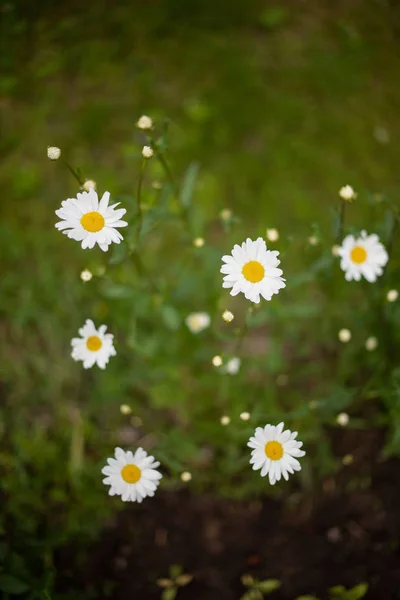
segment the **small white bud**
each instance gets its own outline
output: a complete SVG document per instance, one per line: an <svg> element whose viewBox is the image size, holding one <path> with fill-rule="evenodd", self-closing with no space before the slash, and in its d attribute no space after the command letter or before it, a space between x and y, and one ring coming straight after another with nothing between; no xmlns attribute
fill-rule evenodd
<svg viewBox="0 0 400 600"><path fill-rule="evenodd" d="M211 319L209 314L205 312L196 312L188 315L185 320L187 326L192 333L198 333L207 328L208 328L211 322Z"/></svg>
<svg viewBox="0 0 400 600"><path fill-rule="evenodd" d="M354 190L350 185L346 185L342 187L341 187L339 191L339 195L342 200L350 202L354 200L357 196L357 195Z"/></svg>
<svg viewBox="0 0 400 600"><path fill-rule="evenodd" d="M153 157L154 153L153 149L149 146L144 146L142 150L142 154L143 158L148 159L149 159Z"/></svg>
<svg viewBox="0 0 400 600"><path fill-rule="evenodd" d="M314 235L308 238L308 241L310 245L314 246L318 245L319 241L318 237Z"/></svg>
<svg viewBox="0 0 400 600"><path fill-rule="evenodd" d="M139 119L136 124L139 129L144 130L148 130L152 129L153 125L152 119L148 116L146 115L142 115Z"/></svg>
<svg viewBox="0 0 400 600"><path fill-rule="evenodd" d="M220 367L223 363L222 357L219 355L217 355L212 358L212 364L216 367Z"/></svg>
<svg viewBox="0 0 400 600"><path fill-rule="evenodd" d="M337 423L341 426L344 427L348 425L350 419L348 414L344 412L338 414L336 418Z"/></svg>
<svg viewBox="0 0 400 600"><path fill-rule="evenodd" d="M131 414L132 410L130 406L126 404L122 404L120 407L120 412L125 415Z"/></svg>
<svg viewBox="0 0 400 600"><path fill-rule="evenodd" d="M183 482L189 482L192 478L192 474L190 472L186 471L181 473L180 477Z"/></svg>
<svg viewBox="0 0 400 600"><path fill-rule="evenodd" d="M349 454L346 454L342 459L342 463L346 466L348 466L352 464L354 460L354 459L353 455Z"/></svg>
<svg viewBox="0 0 400 600"><path fill-rule="evenodd" d="M267 227L266 233L266 237L269 241L274 242L276 242L279 238L279 233L277 229L276 228L272 228L268 229Z"/></svg>
<svg viewBox="0 0 400 600"><path fill-rule="evenodd" d="M225 426L229 424L231 420L229 416L225 415L223 415L220 420L220 423Z"/></svg>
<svg viewBox="0 0 400 600"><path fill-rule="evenodd" d="M368 337L365 343L365 346L368 351L373 351L377 348L378 344L378 341L376 337L372 336L371 336L369 337Z"/></svg>
<svg viewBox="0 0 400 600"><path fill-rule="evenodd" d="M223 221L228 221L232 216L232 212L230 209L226 208L220 211L220 216Z"/></svg>
<svg viewBox="0 0 400 600"><path fill-rule="evenodd" d="M86 269L81 272L80 277L83 282L87 282L91 280L93 276L91 272L87 269Z"/></svg>
<svg viewBox="0 0 400 600"><path fill-rule="evenodd" d="M223 372L231 375L235 375L239 372L241 364L241 359L238 357L234 357L229 360L226 363L223 369Z"/></svg>
<svg viewBox="0 0 400 600"><path fill-rule="evenodd" d="M193 244L196 248L200 248L204 246L205 242L204 238L200 237L197 238L193 240Z"/></svg>
<svg viewBox="0 0 400 600"><path fill-rule="evenodd" d="M96 182L93 180L85 180L83 187L84 191L88 192L92 189L96 190Z"/></svg>
<svg viewBox="0 0 400 600"><path fill-rule="evenodd" d="M338 336L339 340L343 343L346 343L350 341L352 336L352 335L349 329L344 329L346 328L339 330Z"/></svg>
<svg viewBox="0 0 400 600"><path fill-rule="evenodd" d="M50 160L58 160L61 155L61 149L57 147L53 146L48 146L47 149L47 155Z"/></svg>
<svg viewBox="0 0 400 600"><path fill-rule="evenodd" d="M231 322L234 320L234 315L231 311L227 310L225 310L222 315L222 319L226 322L230 323Z"/></svg>
<svg viewBox="0 0 400 600"><path fill-rule="evenodd" d="M387 301L390 302L395 302L398 298L399 294L398 290L394 289L390 290L389 290L387 294Z"/></svg>
<svg viewBox="0 0 400 600"><path fill-rule="evenodd" d="M248 421L250 418L250 413L248 412L242 412L240 415L240 419L244 421Z"/></svg>
<svg viewBox="0 0 400 600"><path fill-rule="evenodd" d="M333 245L331 249L332 254L334 257L338 257L339 255L340 246L336 245Z"/></svg>

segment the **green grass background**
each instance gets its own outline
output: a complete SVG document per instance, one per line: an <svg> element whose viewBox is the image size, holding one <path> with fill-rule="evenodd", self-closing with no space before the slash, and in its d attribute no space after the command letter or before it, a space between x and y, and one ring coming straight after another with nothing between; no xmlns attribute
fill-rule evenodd
<svg viewBox="0 0 400 600"><path fill-rule="evenodd" d="M368 333L379 333L379 318L364 316L366 287L352 288L352 303L341 304L347 295L327 274L322 298L307 277L334 263L330 259L332 208L338 205L338 189L349 182L359 193L359 200L348 208L348 219L356 229L377 223L376 195L383 194L396 206L400 179L398 156L400 90L399 11L394 2L267 2L154 0L147 2L50 3L1 2L1 30L0 251L2 268L0 304L1 466L6 474L2 485L5 504L3 531L8 573L31 586L32 572L42 573L33 586L39 593L52 587L52 553L56 546L94 534L117 504L109 504L100 483L98 470L116 443L128 445L144 439L172 473L167 485L178 485L181 470L196 471L192 488L245 497L265 490L247 478L243 446L255 423L289 413L294 426L304 421L305 439L312 443L321 436L320 420L330 423L338 411L357 401L357 394L345 384L359 357L359 347L338 358L336 332L344 325L355 329L360 345ZM111 264L100 251L86 252L55 230L55 211L63 200L77 193L77 184L62 163L47 160L47 145L61 146L64 157L96 183L99 191L109 190L133 214L144 137L134 124L143 112L159 123L169 119L167 158L178 182L194 160L201 166L193 197L192 229L178 234L187 251L183 268L179 260L175 225L168 222L140 246L164 293L151 295L129 262ZM266 226L279 228L286 272L294 281L287 297L259 317L261 352L251 351L254 369L240 379L216 378L205 365L219 351L227 333L218 323L214 332L195 339L183 326L184 316L194 310L209 310L216 321L224 307L238 308L236 326L244 321L245 303L233 303L220 288L219 259L236 242L265 233ZM85 372L70 359L70 340L88 316L108 323L117 338L118 356L105 372ZM165 180L160 164L153 159L145 176L145 203L152 208L161 198L151 183ZM318 472L328 472L333 464L324 437L316 449ZM224 232L218 214L229 207L237 219L231 231ZM144 425L141 429L119 413L121 403L128 403ZM287 392L275 384L278 375L294 371L294 387ZM233 410L237 425L221 432L219 415ZM78 276L85 267L102 274L84 286ZM325 244L324 249L308 247L307 237L316 231ZM398 269L391 272L377 296L398 282ZM312 469L306 465L302 475L305 487L316 485ZM255 421L247 426L237 420L238 413L250 409ZM199 252L189 242L197 235L205 236L207 246ZM262 332L266 324L271 335L265 359ZM309 400L322 402L319 416L308 409ZM372 411L371 422L379 427L387 418ZM376 364L368 357L363 364L369 373ZM292 350L281 348L282 331ZM11 530L15 552L9 555ZM398 324L399 312L388 314ZM209 466L215 461L219 479ZM51 510L58 525L48 519Z"/></svg>

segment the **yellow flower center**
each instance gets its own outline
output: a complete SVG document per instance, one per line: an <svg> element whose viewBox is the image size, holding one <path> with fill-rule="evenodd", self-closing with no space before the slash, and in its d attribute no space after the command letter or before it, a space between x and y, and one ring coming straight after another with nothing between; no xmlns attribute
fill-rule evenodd
<svg viewBox="0 0 400 600"><path fill-rule="evenodd" d="M102 342L100 338L97 336L89 336L86 342L87 348L90 351L95 352L99 350L102 346Z"/></svg>
<svg viewBox="0 0 400 600"><path fill-rule="evenodd" d="M365 262L367 258L367 253L365 249L363 247L359 246L355 246L351 251L350 256L352 261L357 264L361 264Z"/></svg>
<svg viewBox="0 0 400 600"><path fill-rule="evenodd" d="M137 483L141 477L141 469L136 466L137 465L132 464L128 464L123 467L123 468L121 472L121 475L125 482L132 484Z"/></svg>
<svg viewBox="0 0 400 600"><path fill-rule="evenodd" d="M250 261L244 265L242 269L242 273L245 279L253 283L256 283L260 281L264 278L265 270L261 263L257 261Z"/></svg>
<svg viewBox="0 0 400 600"><path fill-rule="evenodd" d="M81 224L86 231L93 232L97 232L102 230L104 226L105 222L104 218L99 212L93 211L94 212L89 212L85 214L81 217Z"/></svg>
<svg viewBox="0 0 400 600"><path fill-rule="evenodd" d="M268 458L274 461L279 460L282 458L284 451L283 452L283 447L281 443L276 441L269 441L265 446L265 453Z"/></svg>

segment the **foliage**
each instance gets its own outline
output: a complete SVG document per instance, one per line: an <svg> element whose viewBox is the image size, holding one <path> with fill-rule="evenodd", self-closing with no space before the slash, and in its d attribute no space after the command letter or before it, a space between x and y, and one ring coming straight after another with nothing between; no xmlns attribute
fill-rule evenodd
<svg viewBox="0 0 400 600"><path fill-rule="evenodd" d="M308 452L301 475L285 489L317 489L323 477L341 468L340 457L332 456L329 434L340 411L351 413L350 428L388 428L385 455L400 453L400 372L395 360L399 344L400 304L386 302L386 292L397 285L400 266L398 245L394 244L386 272L376 285L346 283L331 250L340 228L339 187L349 181L359 192L357 200L346 208L345 231L375 230L387 246L396 238L398 171L397 148L383 139L399 136L395 101L385 102L378 81L392 100L398 93L398 53L386 28L386 8L353 16L339 8L328 22L283 8L260 8L256 2L220 14L212 2L207 12L167 2L159 13L141 6L132 20L130 3L123 3L110 14L97 6L80 16L48 12L33 20L13 1L4 9L4 75L0 81L5 118L2 132L0 178L4 191L1 209L0 246L3 268L0 302L2 346L0 360L1 560L0 591L22 595L28 587L33 597L42 597L55 587L54 555L71 542L84 550L121 502L107 498L99 471L115 445L148 447L163 464L165 487L181 487L180 472L192 472L191 489L239 498L282 493L249 469L246 442L256 425L282 420L299 432ZM98 250L84 251L54 230L54 209L80 188L62 165L63 158L80 169L79 177L96 179L100 193L106 189L128 210L129 226L124 243L104 255ZM271 226L280 229L279 249L288 287L271 301L255 308L221 290L220 257L248 236L255 238ZM87 317L106 324L116 337L117 353L105 372L85 372L70 359L70 340ZM184 325L188 313L199 310L211 313L212 327L195 336ZM143 220L139 229L137 188L144 142L154 146L156 156L145 165L141 197ZM212 356L221 355L225 361L237 353L243 358L240 372L233 377L212 366ZM133 125L143 110L152 114L157 125L149 139ZM64 157L53 164L45 158L47 144L60 144ZM345 346L337 340L337 331L350 327L353 339ZM379 339L378 349L368 353L363 345L371 334ZM378 38L380 54L371 58L367 41ZM86 267L94 273L93 280L83 285L78 275ZM233 323L225 323L220 316L227 307L236 315ZM220 424L222 414L232 417L229 427ZM192 244L199 236L206 240L202 249ZM246 423L238 416L245 410L252 416ZM233 214L226 220L220 212L227 207ZM132 409L129 415L119 411L124 403ZM316 236L318 245L309 244L310 235Z"/></svg>

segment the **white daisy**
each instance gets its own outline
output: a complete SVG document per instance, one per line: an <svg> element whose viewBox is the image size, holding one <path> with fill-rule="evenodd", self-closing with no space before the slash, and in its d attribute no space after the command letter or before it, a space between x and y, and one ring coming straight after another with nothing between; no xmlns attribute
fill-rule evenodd
<svg viewBox="0 0 400 600"><path fill-rule="evenodd" d="M279 251L269 251L264 240L260 236L255 242L249 238L240 246L236 244L232 250L231 255L226 255L221 258L225 264L221 268L221 273L225 274L223 285L224 288L232 288L230 293L233 297L241 291L247 299L255 303L260 303L260 295L267 300L271 300L272 295L278 293L280 289L285 287L285 280L281 276L283 272L281 269L277 268L280 263L278 259Z"/></svg>
<svg viewBox="0 0 400 600"><path fill-rule="evenodd" d="M57 216L63 220L54 225L70 238L81 242L82 249L93 248L97 243L103 251L107 251L109 246L113 242L119 244L123 237L116 228L127 226L128 222L120 220L122 216L126 214L126 209L116 209L119 203L109 206L110 193L105 191L99 203L97 192L92 188L85 192L77 193L77 198L70 198L62 202L62 206L59 210L55 211Z"/></svg>
<svg viewBox="0 0 400 600"><path fill-rule="evenodd" d="M379 240L379 237L375 234L369 235L363 230L360 237L356 238L352 235L346 236L343 241L338 253L341 258L341 267L345 274L346 281L354 280L359 281L362 276L370 282L375 282L378 276L382 275L383 269L389 258L386 250Z"/></svg>
<svg viewBox="0 0 400 600"><path fill-rule="evenodd" d="M191 313L186 317L185 322L189 330L193 333L198 333L209 327L211 322L211 318L209 314L205 312L195 312Z"/></svg>
<svg viewBox="0 0 400 600"><path fill-rule="evenodd" d="M146 496L153 496L163 475L155 469L161 464L152 456L148 455L142 448L138 448L134 454L130 451L125 451L117 447L115 450L115 458L107 458L108 465L102 469L102 473L106 476L102 483L110 485L109 496L120 495L123 501L131 501L141 503Z"/></svg>
<svg viewBox="0 0 400 600"><path fill-rule="evenodd" d="M288 430L283 431L284 423L282 422L277 426L268 424L263 428L257 426L254 436L250 438L248 445L252 450L250 462L253 466L254 470L261 469L261 476L263 477L269 474L269 480L271 485L280 480L282 475L287 481L290 473L301 470L300 462L294 457L301 457L305 455L305 451L301 450L302 442L294 441L299 433Z"/></svg>
<svg viewBox="0 0 400 600"><path fill-rule="evenodd" d="M83 361L83 367L86 369L90 368L96 363L101 369L105 369L106 365L109 361L110 356L115 356L116 352L113 343L113 334L106 333L107 327L102 324L97 331L92 320L87 319L84 326L79 331L80 338L74 338L71 340L72 350L71 356L76 361Z"/></svg>

